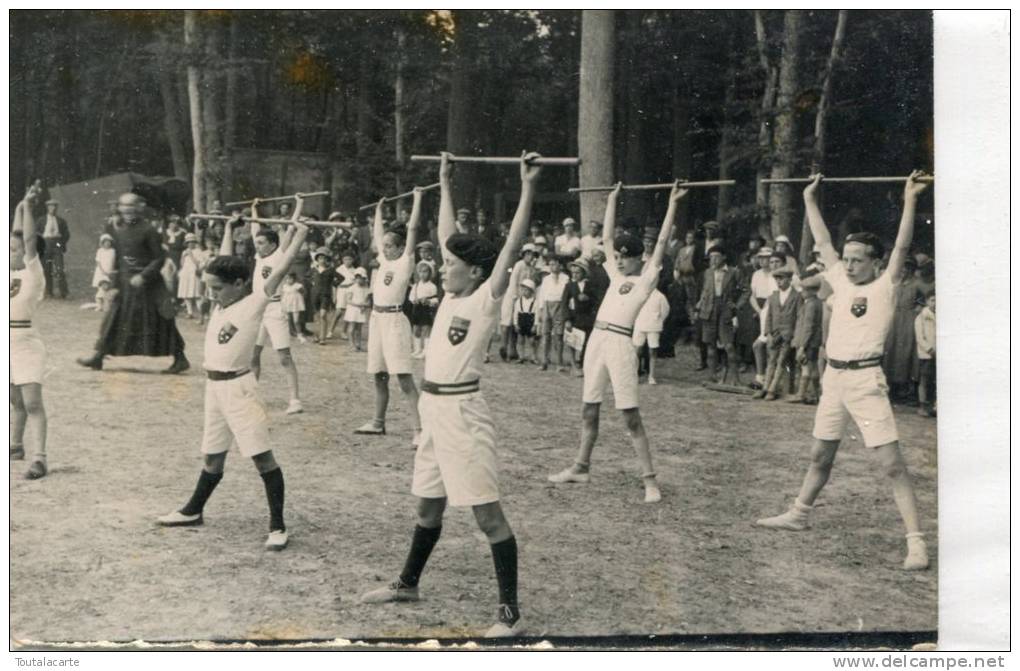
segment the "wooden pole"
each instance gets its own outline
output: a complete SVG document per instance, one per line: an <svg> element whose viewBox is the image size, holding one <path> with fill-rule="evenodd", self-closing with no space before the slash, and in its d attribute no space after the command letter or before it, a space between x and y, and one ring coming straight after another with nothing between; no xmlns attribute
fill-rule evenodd
<svg viewBox="0 0 1020 671"><path fill-rule="evenodd" d="M243 222L273 225L289 226L297 223L301 223L308 226L351 229L353 224L346 222L307 220L296 222L290 219L262 218L242 217ZM228 221L234 220L239 218L228 215L202 214L196 213L188 215L187 219L190 221L197 219L205 220Z"/></svg>
<svg viewBox="0 0 1020 671"><path fill-rule="evenodd" d="M459 156L450 156L451 162L502 165L520 164L521 159L517 157L460 156ZM535 165L548 166L577 166L581 164L581 159L574 157L540 157L528 162ZM420 155L411 155L411 162L440 162L442 156Z"/></svg>
<svg viewBox="0 0 1020 671"><path fill-rule="evenodd" d="M736 184L736 180L711 180L709 181L686 182L682 181L679 184L680 188L689 188L731 186ZM671 190L675 183L668 183L622 185L622 190ZM590 187L573 187L567 190L571 193L602 192L612 191L616 186L592 186Z"/></svg>
<svg viewBox="0 0 1020 671"><path fill-rule="evenodd" d="M822 182L825 183L831 182L836 183L905 183L910 177L878 176L865 176L863 177L823 177ZM813 181L809 176L805 178L786 178L764 179L760 180L761 183L768 184L808 184ZM934 176L922 176L917 178L917 181L924 183L934 183Z"/></svg>
<svg viewBox="0 0 1020 671"><path fill-rule="evenodd" d="M415 192L414 190L411 191L388 197L381 199L385 202L392 202L413 196ZM421 188L421 192L425 192L440 188L440 183L435 183ZM365 204L359 208L359 211L367 210L376 207L377 203Z"/></svg>
<svg viewBox="0 0 1020 671"><path fill-rule="evenodd" d="M260 203L281 201L288 200L293 200L300 196L303 198L320 197L329 196L329 190L309 193L300 193L289 195L265 198L258 198ZM228 207L242 205L250 205L254 200L227 202L223 207Z"/></svg>

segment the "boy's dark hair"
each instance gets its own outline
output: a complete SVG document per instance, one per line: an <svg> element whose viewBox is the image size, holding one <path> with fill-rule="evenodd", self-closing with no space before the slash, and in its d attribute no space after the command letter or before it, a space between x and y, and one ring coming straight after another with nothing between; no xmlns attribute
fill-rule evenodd
<svg viewBox="0 0 1020 671"><path fill-rule="evenodd" d="M261 237L265 238L267 242L276 246L279 246L279 236L277 232L271 229L266 228L262 228L255 237Z"/></svg>
<svg viewBox="0 0 1020 671"><path fill-rule="evenodd" d="M455 233L446 238L446 247L448 251L468 264L479 267L482 271L482 281L486 280L491 274L500 252L487 240L478 235Z"/></svg>
<svg viewBox="0 0 1020 671"><path fill-rule="evenodd" d="M771 255L770 254L770 259L775 258L780 260L784 265L787 260L787 256L785 253L777 251L773 251Z"/></svg>
<svg viewBox="0 0 1020 671"><path fill-rule="evenodd" d="M880 259L884 257L885 247L882 241L877 235L867 232L850 233L845 239L844 246L849 243L856 243L865 245L868 255L873 259Z"/></svg>
<svg viewBox="0 0 1020 671"><path fill-rule="evenodd" d="M390 227L385 231L384 235L392 235L395 241L395 245L399 246L404 244L406 240L406 227L401 225L395 225Z"/></svg>
<svg viewBox="0 0 1020 671"><path fill-rule="evenodd" d="M234 283L238 280L246 281L250 273L249 267L245 261L239 257L233 256L218 256L210 262L205 271L211 275L213 275L228 283Z"/></svg>

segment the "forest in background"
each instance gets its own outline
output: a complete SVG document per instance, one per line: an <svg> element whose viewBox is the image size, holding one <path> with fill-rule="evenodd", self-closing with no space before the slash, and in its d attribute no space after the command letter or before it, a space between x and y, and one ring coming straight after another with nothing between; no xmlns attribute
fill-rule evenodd
<svg viewBox="0 0 1020 671"><path fill-rule="evenodd" d="M686 221L721 220L736 239L756 231L802 238L799 188L762 186L757 178L805 175L815 166L832 175L905 175L913 168L934 168L932 15L925 11L698 10L132 11L11 11L10 16L10 185L12 204L33 178L57 185L124 171L177 176L193 185L196 211L236 196L242 176L233 173L231 154L238 149L316 151L334 158L343 172L332 206L347 211L376 197L434 181L435 166L409 162L412 153L517 154L523 149L584 158L581 169L549 169L542 179L543 192L561 192L576 184L734 178L736 187L700 190L687 201ZM888 236L897 218L899 188L831 187L825 195L831 222L843 231L867 228ZM491 209L493 194L518 190L516 171L484 167L457 172L456 203ZM664 193L624 201L623 217L639 226L662 215ZM601 198L584 196L579 211L584 219L601 218ZM567 200L561 207L577 216L578 208Z"/></svg>

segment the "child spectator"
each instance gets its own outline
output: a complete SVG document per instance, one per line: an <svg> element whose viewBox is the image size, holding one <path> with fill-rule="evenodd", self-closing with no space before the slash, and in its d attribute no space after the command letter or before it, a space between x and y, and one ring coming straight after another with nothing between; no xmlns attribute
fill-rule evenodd
<svg viewBox="0 0 1020 671"><path fill-rule="evenodd" d="M100 243L95 255L95 268L92 281L92 286L97 289L95 300L97 311L106 311L112 297L110 289L115 268L116 251L114 247L114 241L112 236L104 233L100 238Z"/></svg>
<svg viewBox="0 0 1020 671"><path fill-rule="evenodd" d="M917 352L919 363L918 396L919 406L917 412L921 416L932 417L936 415L930 392L935 392L936 368L936 301L934 289L930 289L925 292L925 306L916 317L914 324Z"/></svg>
<svg viewBox="0 0 1020 671"><path fill-rule="evenodd" d="M543 357L542 370L547 370L550 362L550 350L554 344L557 352L557 372L565 372L563 356L564 345L563 340L566 312L563 300L565 291L569 278L562 271L562 259L552 253L548 258L548 274L543 278L537 297L539 320L542 326L541 331Z"/></svg>
<svg viewBox="0 0 1020 671"><path fill-rule="evenodd" d="M312 270L311 297L312 306L317 318L315 342L321 345L325 344L331 313L335 306L334 288L338 277L329 264L330 258L329 250L324 247L320 247L315 251L314 258L315 265Z"/></svg>
<svg viewBox="0 0 1020 671"><path fill-rule="evenodd" d="M800 301L800 294L792 289L792 271L785 266L772 271L778 288L770 297L767 304L767 314L765 320L765 331L767 339L768 361L764 388L755 394L754 398L769 400L775 400L780 389L779 383L790 360L792 344Z"/></svg>
<svg viewBox="0 0 1020 671"><path fill-rule="evenodd" d="M526 363L528 345L531 344L531 362L538 365L538 349L535 334L535 315L536 301L535 292L536 288L535 283L531 278L524 278L520 284L520 294L514 303L513 322L516 333L519 357L518 363Z"/></svg>
<svg viewBox="0 0 1020 671"><path fill-rule="evenodd" d="M648 352L647 368L648 374L647 381L649 385L656 385L655 370L655 363L660 342L660 338L664 323L670 311L668 301L663 293L656 288L651 293L639 312L634 325L633 344L640 349L647 344Z"/></svg>
<svg viewBox="0 0 1020 671"><path fill-rule="evenodd" d="M428 261L419 261L416 267L416 274L417 280L410 289L410 300L412 304L410 321L413 329L413 342L412 357L420 359L424 357L437 307L439 303L437 286L433 281L433 267Z"/></svg>
<svg viewBox="0 0 1020 671"><path fill-rule="evenodd" d="M356 250L351 247L345 247L341 253L341 265L336 268L337 279L339 283L336 289L335 304L336 313L326 337L331 338L337 325L341 320L346 309L349 291L355 285L355 273L357 269L355 262L357 258ZM340 335L341 339L347 339L347 323L345 320Z"/></svg>
<svg viewBox="0 0 1020 671"><path fill-rule="evenodd" d="M290 334L296 337L299 342L305 343L306 339L298 327L305 309L304 286L297 281L297 275L293 272L289 272L282 287L281 306L287 316Z"/></svg>
<svg viewBox="0 0 1020 671"><path fill-rule="evenodd" d="M348 290L347 305L344 316L344 321L350 325L349 336L355 351L360 352L366 351L363 345L363 325L367 322L372 303L371 298L371 289L369 285L367 272L362 268L356 268L355 273L355 284Z"/></svg>
<svg viewBox="0 0 1020 671"><path fill-rule="evenodd" d="M201 297L199 305L200 315L200 325L204 325L210 313L213 301L213 297L210 289L200 277L199 290ZM203 244L205 253L206 265L218 256L218 252L221 241L212 236L207 236L204 240Z"/></svg>
<svg viewBox="0 0 1020 671"><path fill-rule="evenodd" d="M565 331L577 329L584 333L584 343L579 350L573 350L573 374L577 377L583 376L582 367L584 354L586 350L588 339L594 326L596 312L599 306L592 283L588 279L588 265L583 257L574 261L569 265L571 280L567 285L564 295L567 311L565 326Z"/></svg>
<svg viewBox="0 0 1020 671"><path fill-rule="evenodd" d="M796 393L785 400L792 403L802 402L811 405L816 404L820 394L818 361L819 351L821 345L823 304L819 297L819 284L802 284L801 292L802 300L796 323L792 345L796 351L796 360L800 368L800 378ZM816 270L812 275L817 274Z"/></svg>
<svg viewBox="0 0 1020 671"><path fill-rule="evenodd" d="M201 277L208 260L208 254L203 250L199 249L197 235L188 232L184 237L184 243L185 247L180 256L181 263L178 277L177 298L184 302L188 319L194 319L199 312L198 301L202 295Z"/></svg>

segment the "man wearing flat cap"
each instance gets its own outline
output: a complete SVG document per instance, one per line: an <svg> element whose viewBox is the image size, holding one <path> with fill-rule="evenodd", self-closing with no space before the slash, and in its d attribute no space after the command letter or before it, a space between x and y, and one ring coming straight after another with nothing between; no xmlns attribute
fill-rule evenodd
<svg viewBox="0 0 1020 671"><path fill-rule="evenodd" d="M41 226L37 226L37 230L42 230L44 245L42 252L42 257L46 288L46 295L52 297L56 294L62 299L68 296L68 286L64 266L64 257L70 237L69 227L66 221L57 215L58 201L51 199L46 201L46 210L45 219Z"/></svg>
<svg viewBox="0 0 1020 671"><path fill-rule="evenodd" d="M702 340L707 349L709 370L711 375L716 375L717 348L721 348L726 352L726 361L725 371L716 381L725 382L736 369L736 359L734 341L736 307L741 291L738 272L727 265L725 251L719 245L709 249L708 255L710 267L704 272L701 297L697 305L698 315L702 325Z"/></svg>

